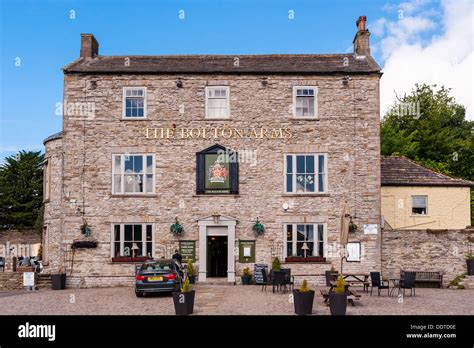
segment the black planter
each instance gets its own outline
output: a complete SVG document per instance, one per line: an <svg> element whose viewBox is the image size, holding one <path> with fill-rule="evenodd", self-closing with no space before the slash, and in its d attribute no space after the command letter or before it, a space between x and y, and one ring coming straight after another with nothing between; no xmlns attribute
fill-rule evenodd
<svg viewBox="0 0 474 348"><path fill-rule="evenodd" d="M466 259L467 267L467 272L469 276L470 276L474 275L474 259L468 259L467 261Z"/></svg>
<svg viewBox="0 0 474 348"><path fill-rule="evenodd" d="M346 314L347 302L347 294L346 292L342 293L338 293L330 292L329 295L329 299L330 309L331 315L344 315Z"/></svg>
<svg viewBox="0 0 474 348"><path fill-rule="evenodd" d="M188 275L189 280L190 284L195 284L195 275Z"/></svg>
<svg viewBox="0 0 474 348"><path fill-rule="evenodd" d="M193 314L194 300L195 296L195 292L193 289L192 291L184 293L178 292L174 292L172 293L173 299L176 315L184 315Z"/></svg>
<svg viewBox="0 0 474 348"><path fill-rule="evenodd" d="M311 290L307 292L301 292L298 290L293 290L294 302L295 313L299 315L311 315L312 313L313 304L315 292Z"/></svg>
<svg viewBox="0 0 474 348"><path fill-rule="evenodd" d="M66 274L51 274L52 289L55 290L62 290L66 288Z"/></svg>
<svg viewBox="0 0 474 348"><path fill-rule="evenodd" d="M251 281L251 277L242 276L241 278L242 282L242 285L250 285Z"/></svg>

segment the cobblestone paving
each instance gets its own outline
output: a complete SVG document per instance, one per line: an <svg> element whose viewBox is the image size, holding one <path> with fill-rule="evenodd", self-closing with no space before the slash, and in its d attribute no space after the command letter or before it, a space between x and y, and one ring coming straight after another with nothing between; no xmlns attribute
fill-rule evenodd
<svg viewBox="0 0 474 348"><path fill-rule="evenodd" d="M167 315L174 314L174 310L172 297L167 294L161 294L140 298L136 297L132 287L118 287L114 288L76 289L68 289L60 291L44 290L32 292L20 291L0 292L0 314L38 314L42 315L53 314L75 315L86 314L128 314ZM375 295L371 296L362 292L362 299L354 306L348 305L347 315L367 315L398 314L413 315L417 314L428 315L447 315L451 314L468 315L474 315L474 290L420 289L416 290L416 297L412 298L407 296L401 301L396 297L389 298L386 294L379 297ZM293 315L293 305L290 301L289 293L272 293L271 287L262 293L260 286L196 285L195 314L202 315L225 314L232 314L251 315L256 314ZM329 308L325 305L318 288L316 294L313 313L319 315L329 315Z"/></svg>

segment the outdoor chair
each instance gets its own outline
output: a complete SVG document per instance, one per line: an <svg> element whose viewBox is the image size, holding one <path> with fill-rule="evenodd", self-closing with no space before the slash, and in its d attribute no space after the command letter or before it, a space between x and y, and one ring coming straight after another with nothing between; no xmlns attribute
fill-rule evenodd
<svg viewBox="0 0 474 348"><path fill-rule="evenodd" d="M331 281L336 281L338 276L338 273L336 272L326 271L325 274L326 281L326 285L327 287L331 287Z"/></svg>
<svg viewBox="0 0 474 348"><path fill-rule="evenodd" d="M5 266L5 259L4 257L0 257L0 269L1 267L3 272L4 272Z"/></svg>
<svg viewBox="0 0 474 348"><path fill-rule="evenodd" d="M372 295L373 286L374 288L375 286L378 290L378 295L379 297L382 289L387 289L388 293L388 295L390 295L389 282L385 283L385 281L381 280L380 272L370 272L371 283L371 287L370 294Z"/></svg>
<svg viewBox="0 0 474 348"><path fill-rule="evenodd" d="M265 288L266 291L266 287L269 283L270 285L269 277L267 276L267 272L265 268L262 268L261 273L262 271L262 282L263 280L262 287L262 292Z"/></svg>
<svg viewBox="0 0 474 348"><path fill-rule="evenodd" d="M285 272L281 270L282 271L273 271L272 284L272 288L273 294L275 291L275 286L277 289L277 291L281 289L283 287L285 294L286 292L286 283Z"/></svg>
<svg viewBox="0 0 474 348"><path fill-rule="evenodd" d="M290 290L293 290L294 288L294 276L291 276L291 269L289 268L284 268L286 269L281 269L285 274L285 283L289 286Z"/></svg>
<svg viewBox="0 0 474 348"><path fill-rule="evenodd" d="M416 272L404 272L404 277L400 281L399 286L399 290L403 288L403 296L405 296L405 289L410 289L410 295L412 296L416 296L415 291L415 286Z"/></svg>

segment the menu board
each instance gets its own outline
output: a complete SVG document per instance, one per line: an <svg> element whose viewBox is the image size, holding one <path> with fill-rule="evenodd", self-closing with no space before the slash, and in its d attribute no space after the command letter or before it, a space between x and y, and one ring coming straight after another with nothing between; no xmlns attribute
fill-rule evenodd
<svg viewBox="0 0 474 348"><path fill-rule="evenodd" d="M268 278L268 265L266 264L255 264L254 267L254 274L255 284L265 284L262 273L262 269L266 269L265 270Z"/></svg>
<svg viewBox="0 0 474 348"><path fill-rule="evenodd" d="M191 240L187 240L189 241L180 241L179 244L179 252L182 256L183 262L186 261L190 260L195 263L195 241Z"/></svg>

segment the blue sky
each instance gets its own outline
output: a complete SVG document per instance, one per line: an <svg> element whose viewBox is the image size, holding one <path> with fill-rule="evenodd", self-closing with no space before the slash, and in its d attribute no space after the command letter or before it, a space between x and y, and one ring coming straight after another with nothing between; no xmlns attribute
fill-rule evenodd
<svg viewBox="0 0 474 348"><path fill-rule="evenodd" d="M126 1L94 0L68 1L0 0L0 48L1 70L0 97L0 159L24 149L29 150L42 150L42 140L49 135L61 130L61 117L56 114L56 104L62 101L63 77L61 68L79 56L80 33L93 33L100 42L100 55L219 54L299 53L342 53L352 51L352 40L356 29L355 21L359 15L367 15L374 57L382 67L389 61L396 82L385 87L386 91L397 89L397 68L407 63L395 59L402 43L408 49L427 49L448 31L441 25L450 19L447 9L453 5L452 0L412 0L398 1L376 0L220 0L174 0ZM466 57L465 50L456 59L461 65ZM185 19L179 19L180 10L184 10ZM294 19L289 19L289 11L294 11ZM400 10L405 21L400 25ZM466 54L472 54L472 42ZM400 92L406 91L407 86L402 86Z"/></svg>

